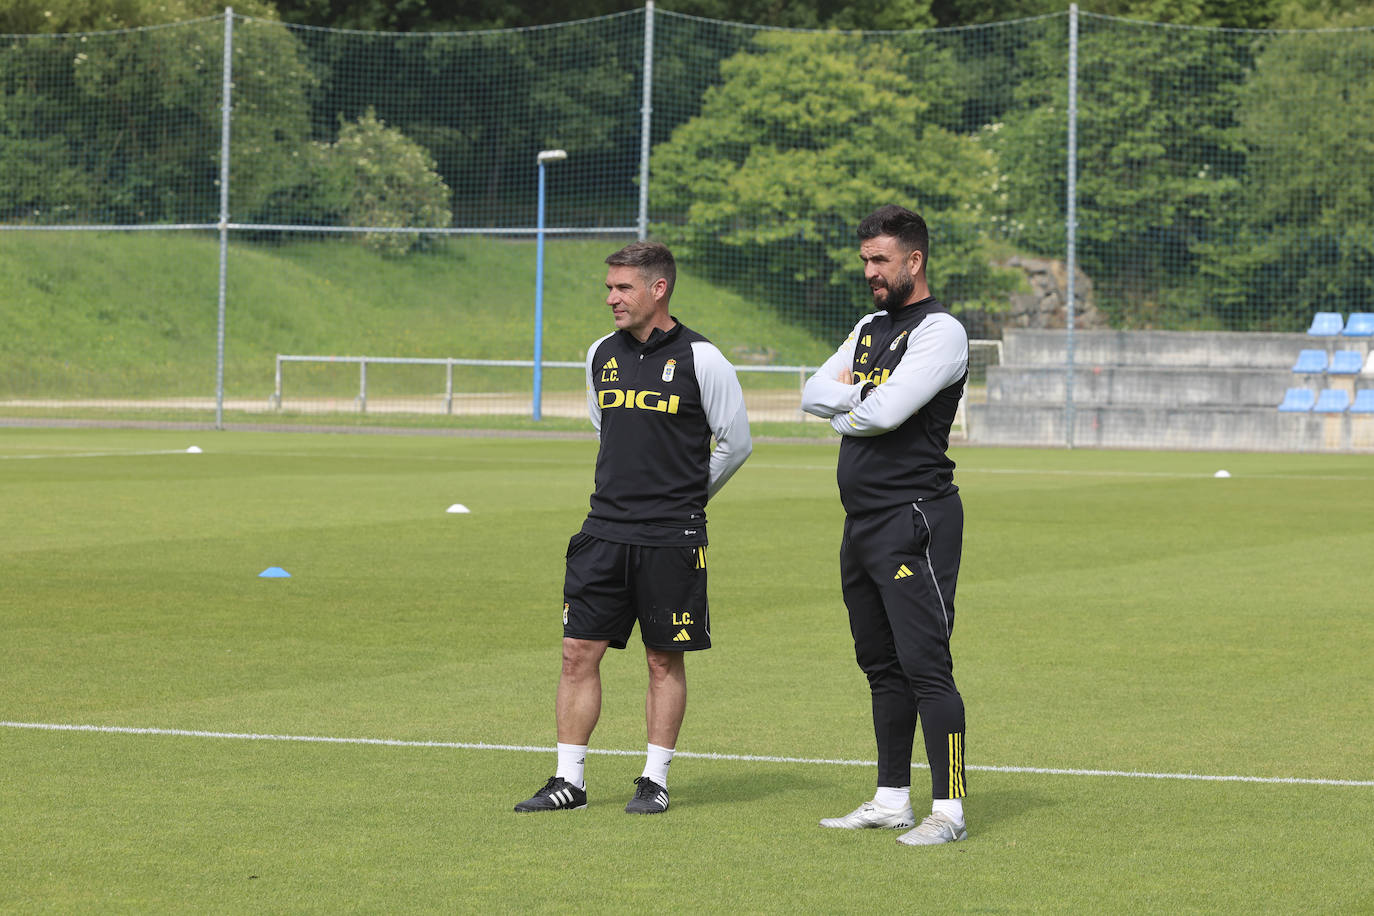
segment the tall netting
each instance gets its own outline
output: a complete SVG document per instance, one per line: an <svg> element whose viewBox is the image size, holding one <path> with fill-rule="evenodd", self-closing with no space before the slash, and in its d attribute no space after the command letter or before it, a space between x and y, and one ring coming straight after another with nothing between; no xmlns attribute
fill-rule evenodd
<svg viewBox="0 0 1374 916"><path fill-rule="evenodd" d="M633 230L637 223L641 78L644 43L644 14L637 12L549 27L463 33L366 33L295 27L254 19L242 21L235 35L291 50L296 75L286 99L277 79L235 88L235 110L280 111L285 118L251 143L259 157L246 163L235 159L234 186L247 185L233 210L238 223L334 226L415 226L497 230L531 226L536 208L536 154L556 147L571 153L546 191L552 226ZM291 161L269 154L274 148Z"/></svg>
<svg viewBox="0 0 1374 916"><path fill-rule="evenodd" d="M1359 390L1374 381L1367 372L1369 334L1349 319L1374 309L1374 235L1370 233L1368 153L1374 149L1374 31L1266 32L1178 28L1086 15L1077 19L1076 92L1076 331L1005 331L1003 364L989 376L987 408L975 409L974 437L983 441L1147 447L1293 449L1370 446L1374 429ZM1065 114L1070 69L1051 59L1041 75L1043 99L1020 109L1001 132L1004 170L1012 176L1012 213L1055 216L1011 237L1022 251L1057 259L1064 250ZM1318 411L1280 409L1292 387L1310 392ZM1303 349L1322 350L1319 372L1294 372ZM1335 333L1308 335L1319 312L1333 317Z"/></svg>
<svg viewBox="0 0 1374 916"><path fill-rule="evenodd" d="M234 405L267 405L274 414L351 413L382 418L532 416L532 367L472 364L477 361L533 361L539 153L556 149L567 154L546 164L547 292L544 298L544 417L585 420L584 377L570 366L603 330L603 258L638 233L644 13L638 11L550 27L461 33L368 33L295 27L248 19L235 32L290 45L302 74L289 128L262 140L282 146L283 157L264 154L246 165L236 158L234 180L254 189L235 198L234 219L251 250L230 260L229 290L240 311L230 325L257 324L249 334L236 334L226 386ZM273 82L245 89L235 84L233 109L278 110ZM274 270L295 270L306 287L288 291L294 309L274 297ZM277 356L351 356L349 360L282 361Z"/></svg>
<svg viewBox="0 0 1374 916"><path fill-rule="evenodd" d="M0 217L8 224L49 225L87 225L214 224L220 211L217 191L224 22L217 18L157 28L75 35L0 36Z"/></svg>
<svg viewBox="0 0 1374 916"><path fill-rule="evenodd" d="M216 257L212 238L203 232L169 231L174 227L212 228L217 218L223 18L158 28L84 35L0 36L0 221L7 230L42 227L45 231L6 231L0 234L0 395L4 417L107 415L109 406L134 393L180 416L210 417L216 370ZM93 226L154 230L120 234L56 229Z"/></svg>
<svg viewBox="0 0 1374 916"><path fill-rule="evenodd" d="M866 33L759 30L664 15L664 47L694 48L691 59L672 61L697 75L656 85L652 208L653 230L719 283L746 293L833 346L873 304L862 278L855 229L860 218L884 203L901 202L923 213L932 231L930 279L938 294L985 331L986 315L1000 310L1019 281L1019 270L1005 266L1021 217L1004 205L1014 180L999 161L998 132L1015 110L1042 100L1049 88L1043 79L1046 59L1063 62L1063 17L968 29ZM1061 252L1063 221L1051 211L1042 217L1059 228Z"/></svg>
<svg viewBox="0 0 1374 916"><path fill-rule="evenodd" d="M0 416L228 417L383 416L391 422L486 423L533 414L535 315L540 314L544 417L581 416L581 352L606 329L603 257L643 233L673 245L682 271L674 312L717 342L740 367L756 418L800 423L798 384L869 308L853 228L868 210L894 200L921 210L932 228L930 283L976 339L963 431L973 442L1195 448L1374 448L1374 372L1361 316L1374 311L1374 233L1370 229L1374 31L1269 32L1178 28L1073 12L962 29L867 33L765 29L646 9L554 26L464 33L366 33L301 27L236 15L116 33L0 37ZM1320 337L1316 314L1337 327Z"/></svg>

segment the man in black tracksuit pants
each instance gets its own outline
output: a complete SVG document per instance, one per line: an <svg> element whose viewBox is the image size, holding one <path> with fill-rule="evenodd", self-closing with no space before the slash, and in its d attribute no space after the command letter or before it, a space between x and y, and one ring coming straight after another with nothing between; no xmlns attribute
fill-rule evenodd
<svg viewBox="0 0 1374 916"><path fill-rule="evenodd" d="M967 374L967 332L929 292L926 277L928 232L919 214L889 205L868 216L859 226L860 252L877 311L864 317L835 354L805 383L803 409L828 420L842 437L837 476L846 518L840 556L842 587L859 665L869 680L878 757L878 789L874 798L846 816L821 820L821 826L838 828L914 828L898 838L905 845L932 845L965 839L964 705L954 681L950 641L962 541L963 511L946 448ZM911 756L918 717L922 729L932 784L932 813L916 826L910 799Z"/></svg>
<svg viewBox="0 0 1374 916"><path fill-rule="evenodd" d="M645 767L626 812L657 815L668 809L667 775L686 706L685 653L712 646L707 593L706 505L747 458L753 448L742 391L733 367L709 340L678 322L668 311L676 274L674 258L664 245L637 241L608 257L607 300L617 330L595 341L587 352L586 371L589 416L600 438L589 515L568 545L563 602L563 662L557 697L558 768L543 788L514 808L519 813L586 808L585 755L601 706L600 662L608 648L623 649L638 622L650 675L646 701L647 749Z"/></svg>

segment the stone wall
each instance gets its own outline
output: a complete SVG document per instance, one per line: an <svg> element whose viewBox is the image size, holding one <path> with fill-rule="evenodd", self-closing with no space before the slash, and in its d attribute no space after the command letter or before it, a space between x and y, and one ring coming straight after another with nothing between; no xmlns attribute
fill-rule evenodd
<svg viewBox="0 0 1374 916"><path fill-rule="evenodd" d="M1004 311L969 310L958 314L973 339L1001 339L1003 329L1065 329L1067 322L1067 268L1063 261L1029 257L1017 255L996 266L1021 269L1030 290L1014 292L1009 297L1009 307ZM1096 307L1092 281L1080 268L1076 273L1074 294L1075 306L1075 328L1083 331L1108 328L1107 320Z"/></svg>

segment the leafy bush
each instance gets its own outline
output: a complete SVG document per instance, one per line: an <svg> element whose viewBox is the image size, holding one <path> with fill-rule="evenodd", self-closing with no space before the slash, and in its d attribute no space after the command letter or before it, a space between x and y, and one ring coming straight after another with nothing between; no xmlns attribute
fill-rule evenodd
<svg viewBox="0 0 1374 916"><path fill-rule="evenodd" d="M323 200L340 214L344 225L385 228L416 227L442 228L450 224L450 191L437 172L435 160L423 146L407 137L400 131L386 126L370 107L356 122L343 124L337 141L322 148L318 161L321 172L320 188ZM365 233L362 238L368 246L383 253L402 254L423 243L424 237L417 234L387 233Z"/></svg>

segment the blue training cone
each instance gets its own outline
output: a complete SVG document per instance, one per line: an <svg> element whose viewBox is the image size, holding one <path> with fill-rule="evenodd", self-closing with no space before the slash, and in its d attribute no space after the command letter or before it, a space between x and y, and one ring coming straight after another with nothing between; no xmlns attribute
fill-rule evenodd
<svg viewBox="0 0 1374 916"><path fill-rule="evenodd" d="M272 566L260 573L258 577L267 578L290 578L291 574L282 568L277 566Z"/></svg>

